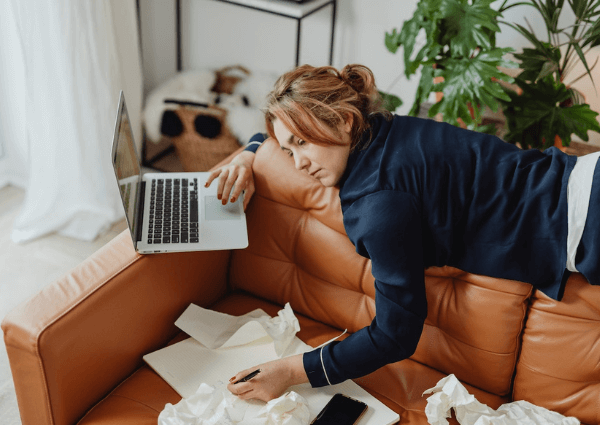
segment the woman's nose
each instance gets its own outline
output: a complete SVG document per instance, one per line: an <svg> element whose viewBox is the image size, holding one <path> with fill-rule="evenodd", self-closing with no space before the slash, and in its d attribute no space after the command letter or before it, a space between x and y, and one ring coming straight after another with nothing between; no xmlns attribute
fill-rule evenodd
<svg viewBox="0 0 600 425"><path fill-rule="evenodd" d="M295 157L294 155L295 165L296 169L301 170L307 168L310 163L310 162L307 158L302 156L296 155Z"/></svg>

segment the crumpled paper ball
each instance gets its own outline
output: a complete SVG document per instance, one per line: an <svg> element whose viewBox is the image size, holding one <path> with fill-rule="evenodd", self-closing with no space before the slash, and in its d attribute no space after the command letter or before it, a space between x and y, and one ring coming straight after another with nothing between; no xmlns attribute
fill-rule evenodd
<svg viewBox="0 0 600 425"><path fill-rule="evenodd" d="M158 417L158 425L307 425L309 421L309 415L308 402L298 393L291 391L265 404L259 411L255 413L256 402L252 403L240 399L227 390L225 384L221 382L214 387L205 383L201 384L194 395L183 399L175 405L168 403Z"/></svg>

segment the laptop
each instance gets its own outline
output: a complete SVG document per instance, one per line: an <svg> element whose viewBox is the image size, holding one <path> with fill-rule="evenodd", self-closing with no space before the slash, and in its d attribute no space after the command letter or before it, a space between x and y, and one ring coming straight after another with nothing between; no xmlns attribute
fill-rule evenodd
<svg viewBox="0 0 600 425"><path fill-rule="evenodd" d="M112 148L112 160L116 178L133 244L136 251L143 254L190 251L241 249L248 246L246 218L243 208L243 195L234 202L223 206L217 195L218 181L214 181L208 189L203 186L211 173L207 172L172 172L144 173L137 152L123 92L121 90L119 102Z"/></svg>

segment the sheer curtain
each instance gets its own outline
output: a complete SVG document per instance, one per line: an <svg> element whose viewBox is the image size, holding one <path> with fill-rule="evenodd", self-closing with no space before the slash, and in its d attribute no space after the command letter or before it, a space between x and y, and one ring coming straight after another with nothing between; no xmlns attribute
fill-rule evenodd
<svg viewBox="0 0 600 425"><path fill-rule="evenodd" d="M0 0L0 146L0 186L10 184L25 187L26 195L22 209L14 223L11 237L16 242L24 242L54 231L83 240L91 240L123 215L110 157L119 92L124 89L137 141L141 138L142 79L135 0Z"/></svg>

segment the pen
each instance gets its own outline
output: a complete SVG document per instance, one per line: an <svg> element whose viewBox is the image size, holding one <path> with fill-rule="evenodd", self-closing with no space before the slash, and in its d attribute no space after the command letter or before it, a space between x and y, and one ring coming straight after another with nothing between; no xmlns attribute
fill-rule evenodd
<svg viewBox="0 0 600 425"><path fill-rule="evenodd" d="M259 369L257 369L234 383L235 384L248 381L249 380L256 376L257 374L261 372L261 370Z"/></svg>

